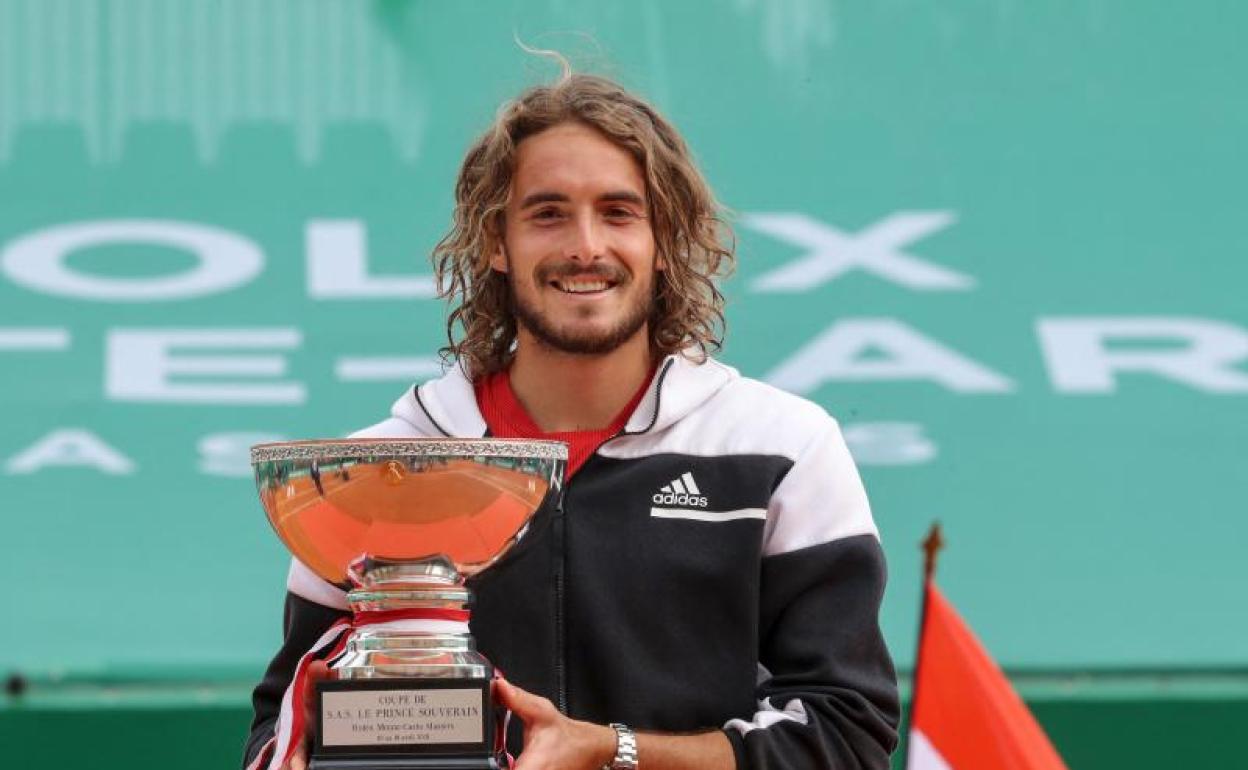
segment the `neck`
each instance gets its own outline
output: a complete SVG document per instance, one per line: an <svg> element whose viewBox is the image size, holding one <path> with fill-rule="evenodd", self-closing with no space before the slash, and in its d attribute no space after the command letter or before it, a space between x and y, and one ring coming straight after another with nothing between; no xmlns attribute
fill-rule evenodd
<svg viewBox="0 0 1248 770"><path fill-rule="evenodd" d="M610 425L636 393L651 372L652 360L647 330L643 327L635 336L607 354L595 355L572 354L553 349L536 339L522 328L518 331L516 352L509 373L512 391L539 428L545 432L599 430Z"/></svg>

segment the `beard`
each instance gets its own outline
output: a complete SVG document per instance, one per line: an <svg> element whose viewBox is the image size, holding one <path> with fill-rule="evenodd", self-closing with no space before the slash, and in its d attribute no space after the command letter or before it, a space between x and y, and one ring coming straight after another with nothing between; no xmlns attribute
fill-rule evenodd
<svg viewBox="0 0 1248 770"><path fill-rule="evenodd" d="M645 326L653 311L655 303L652 285L638 286L633 299L617 322L605 329L585 329L576 324L556 324L516 291L514 281L507 281L511 308L519 324L541 343L560 352L582 355L601 355L611 352L633 337ZM575 275L581 277L595 277L614 282L613 290L626 289L633 281L632 276L618 267L593 267L588 270L568 265L541 270L537 276L537 285L544 286L552 279ZM584 315L589 316L593 312L586 307Z"/></svg>

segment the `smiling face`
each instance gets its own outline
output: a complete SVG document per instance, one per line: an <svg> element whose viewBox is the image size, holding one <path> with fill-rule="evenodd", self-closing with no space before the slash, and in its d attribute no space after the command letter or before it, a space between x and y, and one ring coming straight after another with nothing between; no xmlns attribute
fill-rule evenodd
<svg viewBox="0 0 1248 770"><path fill-rule="evenodd" d="M492 256L491 267L508 275L513 308L517 316L521 345L526 336L562 352L602 355L645 333L653 307L655 272L658 268L642 170L632 156L591 128L578 123L562 123L525 139L517 146L516 165L506 211L502 247Z"/></svg>

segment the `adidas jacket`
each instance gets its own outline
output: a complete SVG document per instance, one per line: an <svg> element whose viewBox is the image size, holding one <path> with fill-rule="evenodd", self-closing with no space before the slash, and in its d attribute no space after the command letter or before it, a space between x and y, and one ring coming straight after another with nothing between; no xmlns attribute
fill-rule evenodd
<svg viewBox="0 0 1248 770"><path fill-rule="evenodd" d="M561 498L548 500L517 547L470 583L477 597L470 625L480 648L515 684L547 697L571 717L601 723L622 722L641 730L684 732L721 728L729 736L740 769L886 768L895 743L899 709L895 673L876 620L885 582L884 560L863 487L835 421L814 404L750 379L713 360L700 365L676 355L664 361L623 432L604 443L568 483ZM245 764L272 734L278 707L297 660L346 608L344 592L294 561L289 574L283 645L253 695L255 714ZM395 403L390 418L355 435L363 437L479 437L487 434L470 381L456 367L444 377L411 390Z"/></svg>

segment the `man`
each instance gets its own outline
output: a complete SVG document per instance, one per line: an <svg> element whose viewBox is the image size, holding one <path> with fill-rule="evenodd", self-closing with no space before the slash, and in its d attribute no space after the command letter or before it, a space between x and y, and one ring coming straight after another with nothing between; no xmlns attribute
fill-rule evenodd
<svg viewBox="0 0 1248 770"><path fill-rule="evenodd" d="M497 694L524 725L521 770L639 766L645 770L887 767L899 717L895 675L876 620L884 583L883 557L864 491L835 421L817 406L737 374L707 355L717 347L723 300L713 281L733 260L710 192L677 132L652 108L607 79L567 74L556 85L533 88L508 105L466 155L457 184L453 227L434 252L443 294L457 301L448 321L450 372L400 397L388 419L356 435L555 438L571 446L564 493L537 513L528 534L501 564L478 577L472 625L481 650L508 675ZM296 661L346 608L343 593L295 561L290 572L285 642L255 693L256 716L246 757L263 756ZM292 770L303 768L303 750L289 759Z"/></svg>

